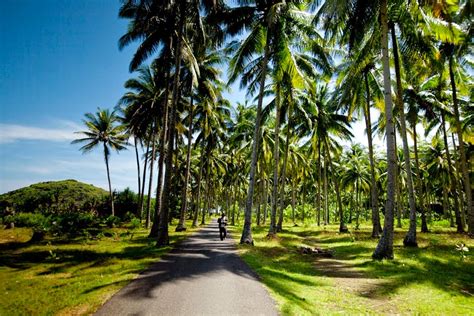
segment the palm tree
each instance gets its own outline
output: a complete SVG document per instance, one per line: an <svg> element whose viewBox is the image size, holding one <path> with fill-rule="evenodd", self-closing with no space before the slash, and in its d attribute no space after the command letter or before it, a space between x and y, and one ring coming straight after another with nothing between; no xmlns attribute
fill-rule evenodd
<svg viewBox="0 0 474 316"><path fill-rule="evenodd" d="M163 82L158 79L160 63L156 62L151 66L140 66L137 70L138 77L127 80L124 86L131 91L126 92L119 101L119 105L123 106L122 110L124 113L124 119L129 129L142 138L147 140L147 148L144 171L143 180L142 194L139 205L141 214L143 210L143 204L146 163L150 162L149 169L150 169L148 186L148 196L146 206L146 228L149 229L151 206L151 198L153 178L154 163L156 158L156 150L157 144L156 140L159 129L158 126L160 122L159 119L162 115L163 109L159 104L161 104L165 88L162 86ZM151 154L147 151L151 145Z"/></svg>
<svg viewBox="0 0 474 316"><path fill-rule="evenodd" d="M387 120L386 127L387 157L388 166L387 185L387 198L385 208L385 216L384 229L381 237L373 255L374 259L393 258L393 219L395 200L396 163L395 146L395 130L393 120L393 107L391 91L390 67L388 49L388 0L370 1L364 1L358 0L346 1L342 3L336 0L325 1L316 17L329 16L332 18L324 20L323 26L326 31L330 35L341 33L341 28L343 34L347 34L347 42L351 51L356 50L370 34L380 34L380 45L382 52L382 61L384 89L385 112Z"/></svg>
<svg viewBox="0 0 474 316"><path fill-rule="evenodd" d="M86 143L79 149L84 153L88 153L98 146L102 145L106 167L109 190L111 206L111 213L113 217L115 215L113 194L110 177L109 164L109 159L111 150L120 151L126 149L127 141L128 136L124 132L126 126L117 124L120 122L119 118L114 111L110 112L107 108L106 110L98 108L96 114L86 113L83 122L87 129L86 131L80 131L75 133L84 135L85 137L72 141L72 145L77 143L81 144Z"/></svg>
<svg viewBox="0 0 474 316"><path fill-rule="evenodd" d="M238 0L240 7L229 8L220 14L220 22L225 24L225 32L231 36L240 33L245 29L251 30L246 39L242 41L230 63L230 82L235 81L238 75L247 70L253 68L260 68L258 77L259 87L256 121L254 132L250 170L248 191L245 210L245 219L244 226L241 238L241 243L253 244L251 229L252 216L251 215L254 196L256 178L257 160L260 143L260 136L262 109L268 65L272 59L272 50L278 47L278 25L284 21L289 24L296 23L298 14L297 12L303 8L301 1L296 1L292 0L288 1L281 0L268 2L258 0L254 1ZM249 63L253 55L263 55L255 61Z"/></svg>

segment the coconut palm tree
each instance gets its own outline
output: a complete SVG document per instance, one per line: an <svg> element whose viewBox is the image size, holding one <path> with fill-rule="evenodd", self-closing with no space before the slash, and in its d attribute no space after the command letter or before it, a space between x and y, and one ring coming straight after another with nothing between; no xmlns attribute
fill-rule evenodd
<svg viewBox="0 0 474 316"><path fill-rule="evenodd" d="M109 190L112 216L115 216L114 206L114 202L111 182L110 178L109 159L111 150L114 150L118 152L126 149L128 136L124 133L126 126L118 124L120 121L115 111L110 112L108 109L102 109L98 108L96 114L86 113L83 122L87 129L86 131L75 132L86 137L78 139L72 141L72 144L85 144L79 149L84 153L88 153L98 146L102 146L106 167Z"/></svg>
<svg viewBox="0 0 474 316"><path fill-rule="evenodd" d="M258 0L254 1L238 1L240 7L228 8L219 14L220 22L225 24L224 31L231 36L241 33L244 29L248 29L249 33L237 48L230 64L230 82L235 81L239 75L249 69L256 67L261 69L259 73L258 80L259 91L258 96L256 121L255 125L252 149L252 155L250 167L249 185L245 210L245 221L241 239L241 243L253 244L253 240L251 232L252 214L252 208L255 188L256 176L257 160L260 142L260 136L262 109L268 66L272 60L272 49L278 48L278 27L282 21L289 24L295 23L299 23L299 16L298 11L302 13L303 6L302 1L284 1L280 0L271 2ZM262 57L253 62L249 63L254 55L261 55Z"/></svg>

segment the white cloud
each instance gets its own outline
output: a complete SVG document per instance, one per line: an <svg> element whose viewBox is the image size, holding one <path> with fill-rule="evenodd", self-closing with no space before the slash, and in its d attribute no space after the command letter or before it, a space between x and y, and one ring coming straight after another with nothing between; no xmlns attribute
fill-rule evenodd
<svg viewBox="0 0 474 316"><path fill-rule="evenodd" d="M61 121L58 128L48 128L28 126L13 124L8 124L0 123L0 144L12 143L14 142L27 140L48 141L60 142L65 141L70 141L78 137L73 133L82 128L73 122L65 121Z"/></svg>

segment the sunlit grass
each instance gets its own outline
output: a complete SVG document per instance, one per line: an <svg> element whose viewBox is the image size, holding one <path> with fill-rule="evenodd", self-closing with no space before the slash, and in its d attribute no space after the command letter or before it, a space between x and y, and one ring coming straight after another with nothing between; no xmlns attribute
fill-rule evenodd
<svg viewBox="0 0 474 316"><path fill-rule="evenodd" d="M103 302L165 253L169 251L171 247L156 249L154 240L147 238L148 231L141 229L136 231L133 236L125 228L110 229L111 237L103 237L99 240L81 238L70 240L52 239L36 244L25 243L31 235L29 229L0 230L0 315L22 315L89 314L95 311ZM192 231L188 227L188 232L174 233L174 227L170 227L171 246L181 240Z"/></svg>
<svg viewBox="0 0 474 316"><path fill-rule="evenodd" d="M360 230L354 231L352 226L350 234L339 234L337 225L317 227L312 225L294 227L285 225L284 232L278 234L278 238L271 240L266 239L268 227L254 227L253 232L255 247L239 245L239 251L243 258L258 274L277 302L282 313L288 315L341 314L387 314L400 313L404 314L461 315L474 314L474 261L471 254L463 261L455 245L460 242L466 243L470 249L474 249L474 241L466 236L457 234L449 227L431 227L432 233L418 235L419 248L404 248L402 242L405 231L401 229L396 229L395 248L395 259L390 261L375 261L370 258L378 240L370 239L370 227L362 224ZM354 275L338 274L332 271L329 277L318 263L316 257L299 253L296 248L301 245L322 247L334 251L334 259L346 266L348 271L354 271ZM233 237L239 239L241 226L233 227Z"/></svg>

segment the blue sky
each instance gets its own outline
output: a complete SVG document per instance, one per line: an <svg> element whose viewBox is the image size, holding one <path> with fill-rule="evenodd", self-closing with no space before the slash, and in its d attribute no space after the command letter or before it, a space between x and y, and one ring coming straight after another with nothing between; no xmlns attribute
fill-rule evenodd
<svg viewBox="0 0 474 316"><path fill-rule="evenodd" d="M78 150L79 146L69 144L75 138L74 131L82 130L81 120L85 112L94 112L98 107L113 108L124 92L123 83L132 76L127 69L136 45L130 46L119 52L117 41L126 29L127 21L118 19L119 0L0 0L0 9L0 194L41 181L75 179L107 189L107 183L103 158L100 150L83 156ZM135 190L136 184L136 167L132 150L113 155L111 159L111 174L113 187L119 189L130 187ZM244 100L244 93L235 87L228 97L232 103ZM355 133L363 138L363 128L355 127Z"/></svg>

